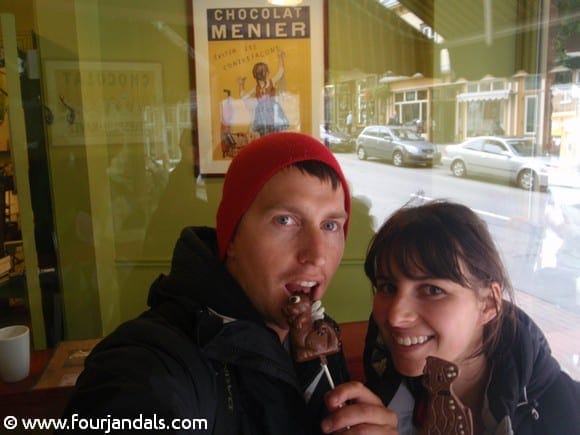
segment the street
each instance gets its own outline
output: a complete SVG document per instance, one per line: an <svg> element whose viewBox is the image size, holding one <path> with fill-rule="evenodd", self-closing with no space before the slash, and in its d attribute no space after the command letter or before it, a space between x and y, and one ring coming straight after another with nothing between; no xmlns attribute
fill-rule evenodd
<svg viewBox="0 0 580 435"><path fill-rule="evenodd" d="M553 204L565 198L567 203L575 205L580 204L580 189L552 187L549 192L528 192L498 181L453 177L449 170L439 165L433 168L419 167L395 167L387 162L369 160L360 162L354 154L336 154L352 188L353 198L365 199L370 206L369 212L373 218L375 229L397 208L414 198L433 199L448 199L468 205L486 221L499 247L511 277L515 289L531 294L570 311L580 314L580 294L576 289L576 283L580 278L580 246L574 249L563 249L565 240L575 236L577 242L580 221L572 222L570 227L577 232L572 236L565 236L551 232L547 215ZM561 255L566 250L567 260Z"/></svg>
<svg viewBox="0 0 580 435"><path fill-rule="evenodd" d="M368 206L375 230L396 209L413 199L448 199L468 205L486 221L503 257L514 287L517 304L527 312L542 329L556 358L566 372L576 379L580 379L580 332L577 327L580 322L580 189L560 186L551 186L548 192L530 192L498 182L486 180L453 177L447 168L395 167L388 163L377 161L360 161L354 154L335 154L340 163L351 186L353 201L353 218L364 220L364 216L356 215L357 200Z"/></svg>

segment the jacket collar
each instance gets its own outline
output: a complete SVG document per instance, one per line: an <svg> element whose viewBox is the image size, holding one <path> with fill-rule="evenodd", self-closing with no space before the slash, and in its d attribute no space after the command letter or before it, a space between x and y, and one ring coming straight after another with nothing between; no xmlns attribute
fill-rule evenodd
<svg viewBox="0 0 580 435"><path fill-rule="evenodd" d="M300 389L291 358L275 333L265 325L261 317L239 285L218 259L215 229L204 227L188 227L183 230L175 246L170 272L168 276L161 275L151 286L147 305L158 310L177 304L181 307L190 306L189 312L196 316L195 320L190 317L191 333L208 358L234 365L260 371L284 380Z"/></svg>
<svg viewBox="0 0 580 435"><path fill-rule="evenodd" d="M503 352L496 356L491 356L492 370L487 391L487 400L490 413L499 421L506 415L519 418L524 418L530 415L534 420L538 420L541 410L538 404L539 399L558 377L561 370L559 365L551 354L551 350L543 333L528 315L520 309L515 308L515 333L510 341L513 324L506 318L503 327L503 333L505 343ZM517 428L518 422L513 420L513 426Z"/></svg>
<svg viewBox="0 0 580 435"><path fill-rule="evenodd" d="M170 274L156 281L152 286L149 293L148 305L153 307L169 299L181 301L194 301L213 310L221 315L229 318L249 320L263 325L262 318L242 289L218 258L217 247L217 241L215 229L207 227L188 227L183 229L175 247L172 260Z"/></svg>

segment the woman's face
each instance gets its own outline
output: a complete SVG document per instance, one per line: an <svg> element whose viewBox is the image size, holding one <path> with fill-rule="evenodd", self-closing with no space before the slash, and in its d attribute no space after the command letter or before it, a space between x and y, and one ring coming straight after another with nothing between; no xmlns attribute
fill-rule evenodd
<svg viewBox="0 0 580 435"><path fill-rule="evenodd" d="M408 376L418 376L422 374L427 356L435 356L455 363L461 366L465 359L471 356L482 345L484 325L496 315L491 289L484 290L480 297L472 290L450 280L442 279L410 279L399 272L396 268L392 268L394 276L377 275L376 292L373 303L373 315L383 338L391 353L395 367L402 374Z"/></svg>

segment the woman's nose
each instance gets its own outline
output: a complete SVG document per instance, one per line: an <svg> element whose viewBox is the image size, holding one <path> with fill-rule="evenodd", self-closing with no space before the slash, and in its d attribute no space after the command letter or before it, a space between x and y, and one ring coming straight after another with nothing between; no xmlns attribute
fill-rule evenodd
<svg viewBox="0 0 580 435"><path fill-rule="evenodd" d="M417 316L415 304L412 296L398 290L390 299L387 309L387 319L390 325L395 326L393 327L404 326L413 322Z"/></svg>

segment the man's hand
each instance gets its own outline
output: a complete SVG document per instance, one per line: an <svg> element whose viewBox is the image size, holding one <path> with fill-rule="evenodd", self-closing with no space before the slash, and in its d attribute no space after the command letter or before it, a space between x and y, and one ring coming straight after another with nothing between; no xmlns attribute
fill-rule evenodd
<svg viewBox="0 0 580 435"><path fill-rule="evenodd" d="M380 398L373 393L360 382L349 382L338 386L326 394L325 401L327 407L331 414L322 421L321 426L324 433L359 434L397 434L397 417L394 411L388 409L382 402Z"/></svg>

